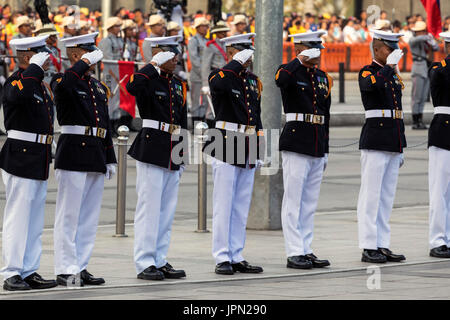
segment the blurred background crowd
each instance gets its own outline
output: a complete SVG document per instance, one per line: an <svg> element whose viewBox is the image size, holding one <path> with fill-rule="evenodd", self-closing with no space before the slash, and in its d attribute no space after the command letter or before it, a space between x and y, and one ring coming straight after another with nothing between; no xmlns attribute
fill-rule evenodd
<svg viewBox="0 0 450 320"><path fill-rule="evenodd" d="M370 42L371 38L369 29L375 27L379 29L387 28L404 34L402 41L407 43L413 35L412 29L417 21L426 21L421 14L408 15L403 21L397 20L391 21L387 19L387 11L381 11L380 18L371 25L368 21L367 13L363 10L358 17L347 17L326 13L319 15L308 13L302 14L292 13L284 17L283 28L283 39L289 42L288 35L304 32L310 30L315 31L321 29L328 31L323 40L330 43L361 43ZM32 7L27 7L20 11L13 11L10 5L6 4L0 8L1 28L2 39L11 37L19 33L19 24L24 25L23 20L18 17L25 16L29 17L31 24L25 24L25 28L29 26L27 34L32 35L39 17ZM132 20L135 24L136 38L142 40L152 34L148 23L151 12L145 12L141 8L127 9L122 7L115 11L113 15L124 20ZM240 33L239 29L245 32L255 32L255 16L248 16L243 13L222 13L222 18L231 30L229 34ZM102 34L101 9L91 10L82 6L79 13L79 34L98 31ZM207 14L199 10L195 14L183 15L181 27L186 41L197 33L194 24L195 18L204 17L213 24L213 18L211 14ZM51 12L49 17L54 24L57 31L63 37L65 22L64 17L75 15L73 8L67 5L59 5L55 11ZM443 20L442 26L443 32L450 29L450 16L446 16ZM236 15L245 17L238 25L234 24Z"/></svg>

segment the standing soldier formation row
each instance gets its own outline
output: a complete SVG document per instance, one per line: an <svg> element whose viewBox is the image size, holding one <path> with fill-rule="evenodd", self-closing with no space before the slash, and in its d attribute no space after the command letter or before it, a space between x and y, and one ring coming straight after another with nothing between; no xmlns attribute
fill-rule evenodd
<svg viewBox="0 0 450 320"><path fill-rule="evenodd" d="M3 274L5 290L42 289L72 283L79 274L80 285L96 285L104 283L104 279L95 277L86 270L95 239L105 176L110 179L116 169L108 111L108 88L91 76L92 69L104 56L95 46L95 33L84 36L68 37L63 41L71 66L64 74L55 74L51 84L62 134L58 141L55 164L58 187L54 235L55 241L55 273L57 280L45 280L37 273L42 249L41 240L53 128L53 102L41 81L50 62L45 43L48 36L12 40L17 52L20 68L5 82L4 111L8 137L0 154L0 164L6 189L6 201L3 230ZM184 169L185 147L179 148L178 144L185 144L181 132L187 128L186 83L173 74L178 60L178 36L148 39L152 57L150 63L135 73L127 84L128 91L135 97L144 123L128 153L136 159L138 203L136 207L134 254L137 278L148 280L186 277L185 271L175 269L166 261L180 178ZM264 144L260 99L263 86L258 77L248 70L252 62L254 34L243 34L217 40L215 47L227 64L212 71L208 78L216 131L203 150L212 160L214 184L213 197L213 238L212 253L216 263L215 273L229 275L236 272L261 273L264 268L249 264L243 257L246 224L250 206L255 170L263 164ZM320 55L322 31L293 35L297 58L278 69L274 80L281 90L286 120L280 140L283 163L284 190L282 220L288 267L304 269L329 266L329 260L319 260L312 250L313 224L323 173L327 166L332 79L317 67ZM401 99L403 83L396 71L402 54L398 49L399 34L375 31L373 43L374 62L360 71L359 82L366 118L361 134L361 188L358 203L358 227L362 261L373 263L404 260L405 256L393 254L390 248L389 218L392 208L399 169L403 162L403 149L406 145ZM450 158L449 132L450 104L448 89L450 55L430 68L431 88L435 114L430 130L429 144L430 208L430 256L450 258L450 172L447 164ZM446 52L450 54L450 33L442 33L446 46ZM245 141L242 153L238 141Z"/></svg>

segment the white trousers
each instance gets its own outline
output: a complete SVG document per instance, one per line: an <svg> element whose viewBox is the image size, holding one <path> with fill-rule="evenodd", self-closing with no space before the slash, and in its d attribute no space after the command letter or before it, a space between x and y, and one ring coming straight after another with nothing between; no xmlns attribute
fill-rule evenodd
<svg viewBox="0 0 450 320"><path fill-rule="evenodd" d="M361 150L361 184L357 208L359 243L359 248L376 250L378 248L389 248L390 244L390 230L389 221L394 201L396 191L399 169L403 158L403 154L399 153L370 150Z"/></svg>
<svg viewBox="0 0 450 320"><path fill-rule="evenodd" d="M443 245L450 246L450 151L433 146L429 148L429 200L430 204L429 219L429 241L430 249L438 247Z"/></svg>
<svg viewBox="0 0 450 320"><path fill-rule="evenodd" d="M318 201L325 163L325 157L320 158L299 154L294 152L282 151L283 180L284 190L281 215L286 254L288 257L308 254L312 253L311 245L313 238L314 216Z"/></svg>
<svg viewBox="0 0 450 320"><path fill-rule="evenodd" d="M93 250L99 218L104 187L104 174L91 172L80 172L57 169L55 172L58 188L56 203L54 233L55 274L76 274L86 269Z"/></svg>
<svg viewBox="0 0 450 320"><path fill-rule="evenodd" d="M137 275L150 266L161 267L167 263L166 259L170 243L172 223L176 209L179 183L181 171L173 171L163 168L142 162L136 161L137 178L136 183L136 188L138 196L134 222L135 233L134 246L134 258Z"/></svg>
<svg viewBox="0 0 450 320"><path fill-rule="evenodd" d="M255 169L246 168L242 168L228 164L214 158L212 161L213 178L214 182L213 193L213 207L212 234L213 238L212 251L216 264L227 261L233 263L237 263L244 260L242 253L245 244L247 217L250 209L254 180Z"/></svg>
<svg viewBox="0 0 450 320"><path fill-rule="evenodd" d="M43 232L45 204L47 189L47 181L36 180L23 178L12 175L2 170L2 178L5 185L6 193L6 202L3 221L2 244L2 249L3 267L0 272L5 280L13 276L18 275L24 278L35 272L39 269L42 246L41 236Z"/></svg>

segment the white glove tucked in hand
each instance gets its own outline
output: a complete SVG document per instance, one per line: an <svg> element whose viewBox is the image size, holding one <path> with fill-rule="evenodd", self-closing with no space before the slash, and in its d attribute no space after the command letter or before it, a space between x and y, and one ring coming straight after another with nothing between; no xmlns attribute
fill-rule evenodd
<svg viewBox="0 0 450 320"><path fill-rule="evenodd" d="M40 52L38 53L33 55L30 59L29 63L31 64L35 64L42 68L42 67L49 58L50 57L49 53L45 52Z"/></svg>
<svg viewBox="0 0 450 320"><path fill-rule="evenodd" d="M404 164L404 155L402 152L399 166L400 169Z"/></svg>
<svg viewBox="0 0 450 320"><path fill-rule="evenodd" d="M324 172L326 170L328 162L328 156L327 152L324 156Z"/></svg>
<svg viewBox="0 0 450 320"><path fill-rule="evenodd" d="M233 60L238 61L239 63L243 65L244 64L251 58L254 52L255 51L250 49L246 49L237 53L233 56Z"/></svg>
<svg viewBox="0 0 450 320"><path fill-rule="evenodd" d="M311 48L313 49L302 50L304 51L300 52L299 57L301 56L305 56L309 58L306 59L308 60L320 57L321 53L320 49L316 48Z"/></svg>
<svg viewBox="0 0 450 320"><path fill-rule="evenodd" d="M115 176L116 170L116 164L107 164L106 166L107 170L105 174L106 179L109 180L111 179L114 174Z"/></svg>
<svg viewBox="0 0 450 320"><path fill-rule="evenodd" d="M174 58L175 54L176 53L170 52L160 52L154 56L151 61L152 62L154 63L159 67L168 61Z"/></svg>
<svg viewBox="0 0 450 320"><path fill-rule="evenodd" d="M209 95L210 93L210 88L209 86L205 86L201 88L201 93L205 95Z"/></svg>
<svg viewBox="0 0 450 320"><path fill-rule="evenodd" d="M82 55L81 59L86 59L89 61L90 65L93 65L97 63L103 59L103 54L101 50L94 50L96 51L89 52Z"/></svg>
<svg viewBox="0 0 450 320"><path fill-rule="evenodd" d="M179 170L180 178L183 173L185 169L185 165L180 165L180 168Z"/></svg>
<svg viewBox="0 0 450 320"><path fill-rule="evenodd" d="M401 59L403 55L403 51L400 49L396 49L390 54L389 55L387 58L386 64L389 65L397 65L400 60Z"/></svg>

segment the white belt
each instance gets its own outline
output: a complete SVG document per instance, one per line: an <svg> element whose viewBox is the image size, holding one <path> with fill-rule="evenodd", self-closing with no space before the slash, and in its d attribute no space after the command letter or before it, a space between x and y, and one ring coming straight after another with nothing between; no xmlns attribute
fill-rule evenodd
<svg viewBox="0 0 450 320"><path fill-rule="evenodd" d="M325 116L321 115L308 114L298 113L287 113L286 116L286 122L296 121L312 123L313 124L319 124L323 125L325 122Z"/></svg>
<svg viewBox="0 0 450 320"><path fill-rule="evenodd" d="M143 119L143 127L147 128L151 128L159 130L170 133L170 134L174 134L176 135L181 133L181 127L180 125L170 124L163 122L155 120L149 119Z"/></svg>
<svg viewBox="0 0 450 320"><path fill-rule="evenodd" d="M450 107L446 106L438 106L434 108L434 114L446 114L450 115Z"/></svg>
<svg viewBox="0 0 450 320"><path fill-rule="evenodd" d="M45 135L26 132L22 131L14 130L9 130L7 133L7 137L13 139L21 140L23 141L34 142L42 144L52 144L53 139L53 135Z"/></svg>
<svg viewBox="0 0 450 320"><path fill-rule="evenodd" d="M103 138L107 137L106 136L107 130L103 128L93 127L88 126L70 125L64 125L62 126L61 127L61 133L64 134L69 134L82 135L93 136Z"/></svg>
<svg viewBox="0 0 450 320"><path fill-rule="evenodd" d="M217 127L215 128L231 131L248 134L248 135L252 135L256 133L256 126L254 126L239 124L230 122L222 121L217 121L215 126Z"/></svg>
<svg viewBox="0 0 450 320"><path fill-rule="evenodd" d="M377 109L375 110L369 110L365 111L365 117L366 119L371 118L386 118L403 119L403 111L401 110L381 109Z"/></svg>

